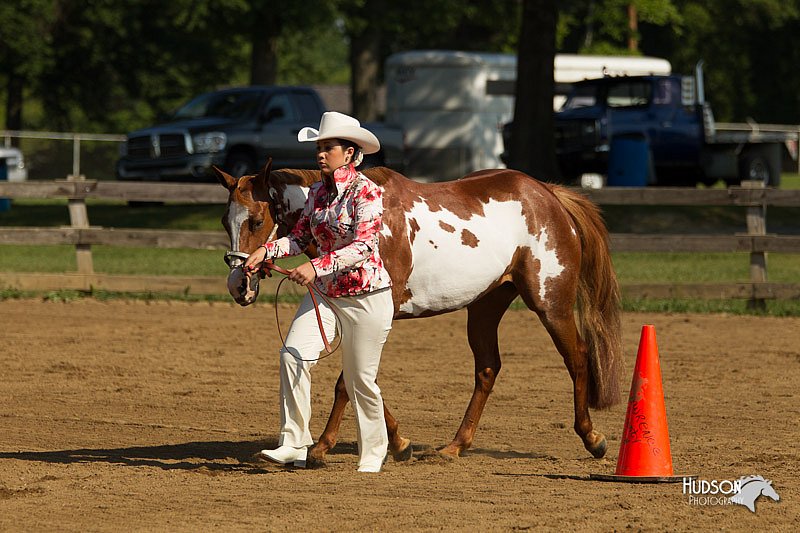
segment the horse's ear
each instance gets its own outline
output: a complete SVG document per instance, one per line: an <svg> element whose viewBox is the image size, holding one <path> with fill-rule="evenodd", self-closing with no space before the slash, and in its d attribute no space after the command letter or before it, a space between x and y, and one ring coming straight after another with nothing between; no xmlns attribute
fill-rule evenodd
<svg viewBox="0 0 800 533"><path fill-rule="evenodd" d="M260 197L267 197L269 189L269 180L272 164L272 158L268 158L266 163L255 177L253 181L256 194Z"/></svg>
<svg viewBox="0 0 800 533"><path fill-rule="evenodd" d="M216 166L212 166L213 171L215 174L219 182L230 191L234 189L236 185L238 180L229 174L228 174Z"/></svg>

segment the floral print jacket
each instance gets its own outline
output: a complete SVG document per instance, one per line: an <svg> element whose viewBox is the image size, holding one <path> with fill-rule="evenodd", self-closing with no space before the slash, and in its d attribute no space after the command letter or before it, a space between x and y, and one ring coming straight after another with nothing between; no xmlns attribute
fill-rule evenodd
<svg viewBox="0 0 800 533"><path fill-rule="evenodd" d="M320 255L311 261L317 275L315 285L325 294L331 297L352 296L390 287L391 281L380 256L378 246L379 234L383 226L382 219L383 209L381 189L349 164L333 171L333 190L329 189L330 184L324 179L311 186L303 212L290 234L285 237L266 243L266 257L275 259L302 253L310 243L312 238L316 241Z"/></svg>

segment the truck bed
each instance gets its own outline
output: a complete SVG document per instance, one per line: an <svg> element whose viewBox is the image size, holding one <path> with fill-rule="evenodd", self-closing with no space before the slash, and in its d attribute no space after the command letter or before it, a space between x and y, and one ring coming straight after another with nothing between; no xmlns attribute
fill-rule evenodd
<svg viewBox="0 0 800 533"><path fill-rule="evenodd" d="M712 144L770 143L785 143L791 141L797 142L800 131L800 125L796 126L751 123L730 123L716 122L714 126L713 135L706 136L706 142Z"/></svg>

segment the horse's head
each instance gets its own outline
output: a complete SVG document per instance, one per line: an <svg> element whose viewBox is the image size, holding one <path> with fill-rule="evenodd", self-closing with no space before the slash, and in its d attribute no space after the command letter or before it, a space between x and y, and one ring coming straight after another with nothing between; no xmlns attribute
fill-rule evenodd
<svg viewBox="0 0 800 533"><path fill-rule="evenodd" d="M299 176L294 175L295 171L271 171L271 158L258 174L243 176L237 179L214 166L214 171L219 181L229 192L227 207L221 221L230 238L230 249L225 255L225 260L230 269L227 283L229 291L236 302L243 306L253 303L258 295L259 275L248 276L244 273L242 267L247 258L257 247L266 242L285 235L294 226L305 203L307 188L302 187L306 180L314 179L303 173Z"/></svg>
<svg viewBox="0 0 800 533"><path fill-rule="evenodd" d="M772 485L772 481L766 481L765 485L761 489L761 494L770 498L775 501L779 501L780 497L777 492Z"/></svg>

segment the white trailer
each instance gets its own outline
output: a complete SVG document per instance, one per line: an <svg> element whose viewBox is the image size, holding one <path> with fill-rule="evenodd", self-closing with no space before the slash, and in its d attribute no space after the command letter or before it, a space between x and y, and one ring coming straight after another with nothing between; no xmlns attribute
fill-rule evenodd
<svg viewBox="0 0 800 533"><path fill-rule="evenodd" d="M420 50L394 54L387 59L385 67L387 87L386 122L401 127L405 133L407 174L417 179L435 181L454 179L479 169L504 167L498 155L503 151L502 126L513 119L516 55L434 50ZM560 54L555 57L554 72L558 99L553 105L561 105L566 85L575 81L607 75L669 73L669 62L657 58L598 56L579 56Z"/></svg>

